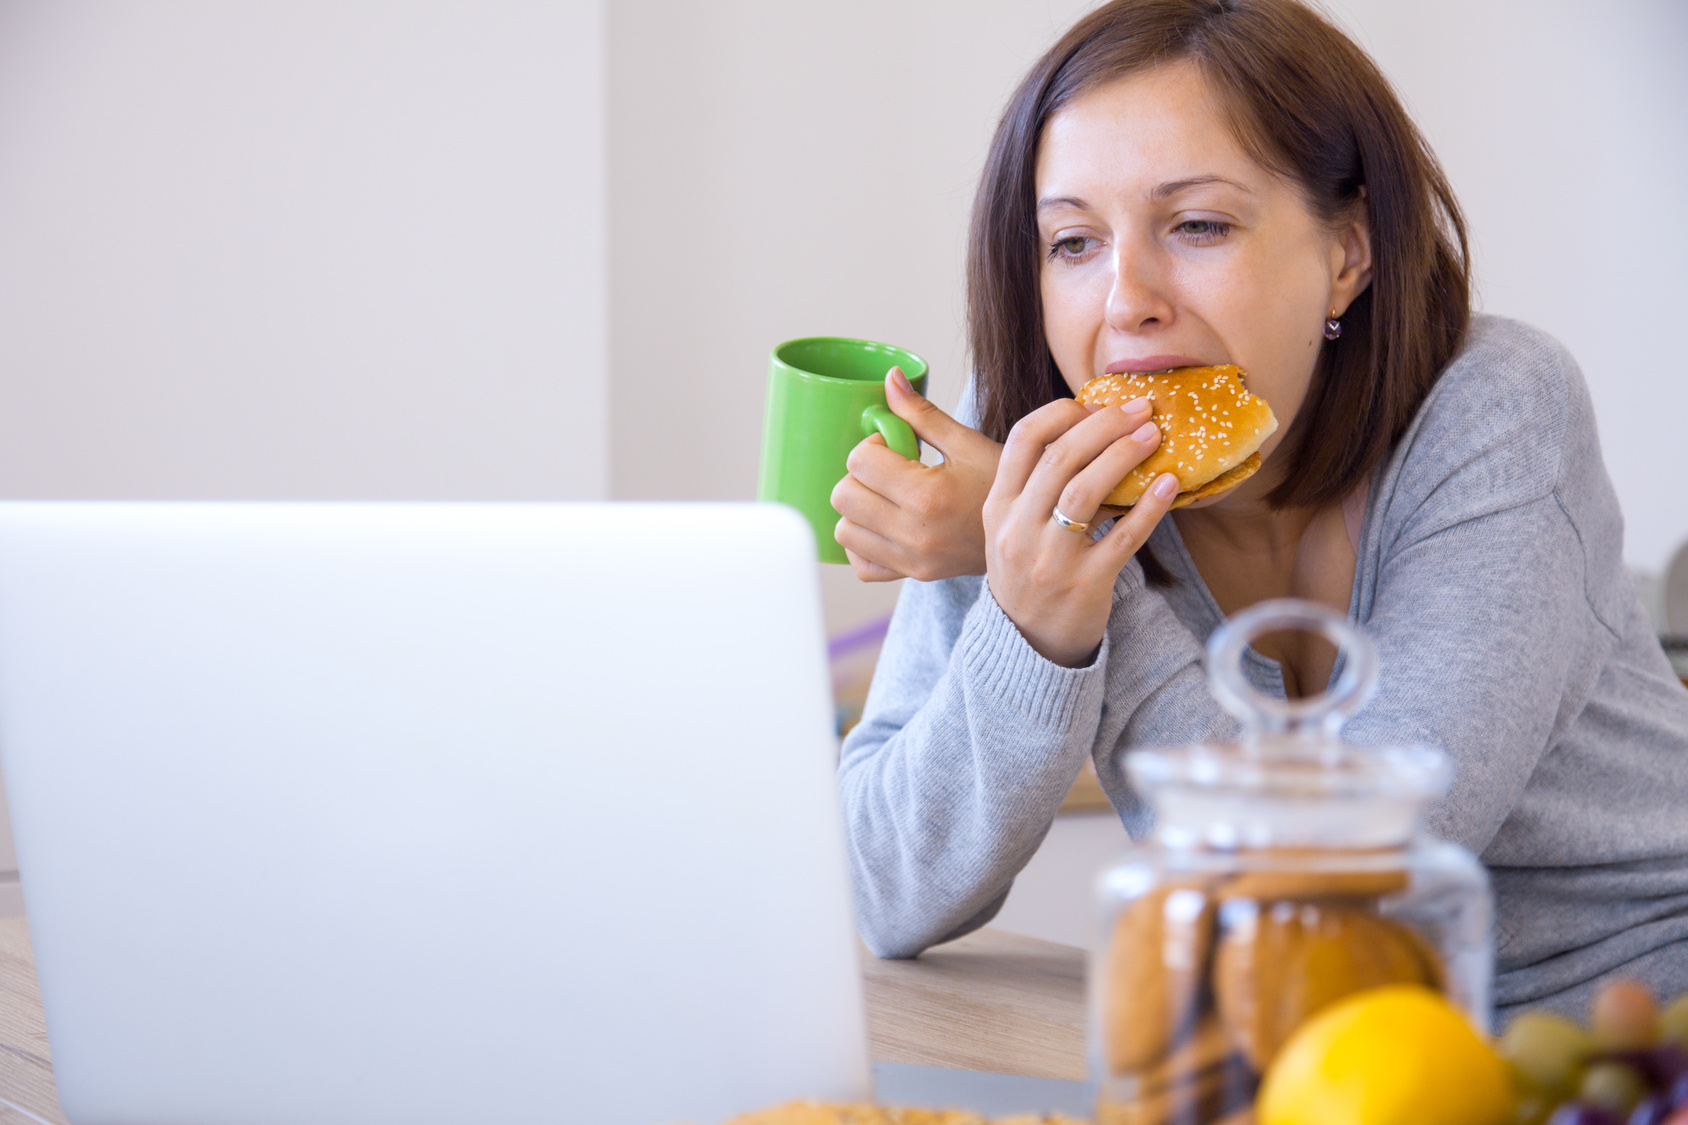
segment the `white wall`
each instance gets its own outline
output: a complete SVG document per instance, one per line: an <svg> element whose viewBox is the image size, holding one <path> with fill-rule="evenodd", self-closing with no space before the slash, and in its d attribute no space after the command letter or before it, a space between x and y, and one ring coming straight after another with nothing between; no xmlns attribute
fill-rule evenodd
<svg viewBox="0 0 1688 1125"><path fill-rule="evenodd" d="M590 498L608 493L602 8L589 0L135 0L6 0L0 7L0 496Z"/></svg>
<svg viewBox="0 0 1688 1125"><path fill-rule="evenodd" d="M1001 106L1022 71L1085 3L1018 0L858 0L849 4L748 0L702 5L682 0L616 0L609 6L612 334L612 488L624 497L744 498L754 495L768 352L780 340L811 334L859 335L908 346L931 361L933 397L952 403L964 374L960 273L965 225L979 168Z"/></svg>

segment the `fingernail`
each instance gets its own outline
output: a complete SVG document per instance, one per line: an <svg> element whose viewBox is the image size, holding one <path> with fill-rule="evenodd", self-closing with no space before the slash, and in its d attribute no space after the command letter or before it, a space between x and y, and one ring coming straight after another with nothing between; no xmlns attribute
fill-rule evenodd
<svg viewBox="0 0 1688 1125"><path fill-rule="evenodd" d="M1169 499L1176 495L1179 483L1177 477L1171 474L1164 474L1154 483L1153 490L1156 496L1162 499Z"/></svg>
<svg viewBox="0 0 1688 1125"><path fill-rule="evenodd" d="M1153 422L1146 422L1132 433L1131 437L1141 443L1146 443L1159 433L1158 427Z"/></svg>
<svg viewBox="0 0 1688 1125"><path fill-rule="evenodd" d="M895 382L898 387L906 393L913 394L914 390L911 384L899 367L895 366L890 369L888 374L891 380Z"/></svg>
<svg viewBox="0 0 1688 1125"><path fill-rule="evenodd" d="M1120 405L1121 409L1128 414L1147 412L1151 406L1150 400L1145 397L1140 397Z"/></svg>

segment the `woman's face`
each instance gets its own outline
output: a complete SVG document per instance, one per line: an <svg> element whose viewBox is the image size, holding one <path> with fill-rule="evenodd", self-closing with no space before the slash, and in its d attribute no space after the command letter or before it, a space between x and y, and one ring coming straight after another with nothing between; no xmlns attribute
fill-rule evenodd
<svg viewBox="0 0 1688 1125"><path fill-rule="evenodd" d="M1035 165L1039 229L1044 251L1040 289L1048 344L1064 378L1072 389L1103 373L1153 371L1183 365L1237 364L1250 390L1266 399L1281 425L1260 449L1266 458L1286 434L1307 393L1329 310L1343 311L1370 279L1369 233L1362 217L1334 232L1309 211L1297 186L1266 169L1245 154L1196 67L1187 63L1147 70L1075 97L1047 122ZM1220 499L1257 497L1277 482L1276 474L1264 469L1253 481Z"/></svg>

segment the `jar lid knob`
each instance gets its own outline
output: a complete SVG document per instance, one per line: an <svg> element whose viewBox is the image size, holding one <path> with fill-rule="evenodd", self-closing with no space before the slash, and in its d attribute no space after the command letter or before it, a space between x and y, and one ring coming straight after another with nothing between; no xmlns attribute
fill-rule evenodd
<svg viewBox="0 0 1688 1125"><path fill-rule="evenodd" d="M1326 607L1303 599L1286 598L1262 601L1233 616L1213 632L1207 644L1207 666L1210 689L1220 704L1244 724L1244 742L1257 742L1264 736L1288 736L1320 741L1336 738L1344 724L1368 703L1378 689L1379 659L1374 641L1343 616ZM1325 692L1303 699L1279 699L1256 690L1242 671L1242 658L1250 642L1266 633L1293 630L1317 632L1332 642L1346 657L1340 677Z"/></svg>

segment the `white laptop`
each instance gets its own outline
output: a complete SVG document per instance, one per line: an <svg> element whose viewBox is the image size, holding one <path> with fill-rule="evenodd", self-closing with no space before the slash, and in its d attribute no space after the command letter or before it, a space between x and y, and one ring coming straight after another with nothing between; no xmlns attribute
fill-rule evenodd
<svg viewBox="0 0 1688 1125"><path fill-rule="evenodd" d="M0 747L61 1105L76 1125L373 1125L713 1122L794 1096L868 1100L870 1075L833 764L834 750L811 531L792 511L763 505L0 503Z"/></svg>

